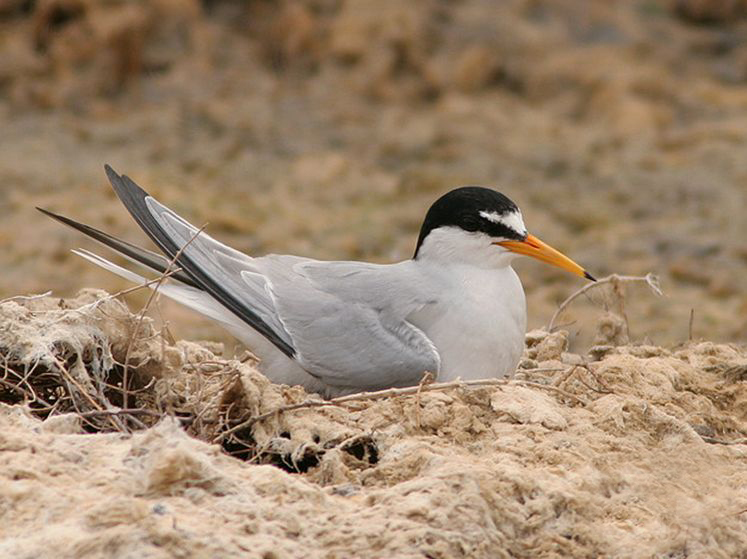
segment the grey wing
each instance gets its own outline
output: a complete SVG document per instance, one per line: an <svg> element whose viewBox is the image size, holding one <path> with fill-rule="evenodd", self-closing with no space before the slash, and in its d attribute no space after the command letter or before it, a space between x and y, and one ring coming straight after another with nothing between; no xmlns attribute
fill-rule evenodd
<svg viewBox="0 0 747 559"><path fill-rule="evenodd" d="M266 279L262 275L251 271L252 258L237 251L215 240L189 223L165 206L161 204L126 176L120 176L106 165L107 175L118 196L138 223L167 256L175 260L194 285L207 292L239 318L258 331L289 357L295 357L295 351L291 337L278 318Z"/></svg>
<svg viewBox="0 0 747 559"><path fill-rule="evenodd" d="M360 390L372 390L417 384L426 370L437 374L440 367L440 357L435 347L424 333L406 320L407 315L432 301L416 288L419 283L407 263L385 266L354 262L323 262L279 256L256 258L256 265L269 279L279 317L292 337L298 362L309 372L331 386Z"/></svg>
<svg viewBox="0 0 747 559"><path fill-rule="evenodd" d="M425 371L439 372L440 360L437 350L423 332L406 320L407 315L429 303L428 298L412 288L420 283L406 263L388 266L351 262L321 262L290 256L249 257L213 239L157 201L126 176L120 176L107 166L107 174L120 199L144 230L169 258L175 259L192 285L207 292L239 318L262 334L312 375L331 386L356 390L369 390L416 384Z"/></svg>

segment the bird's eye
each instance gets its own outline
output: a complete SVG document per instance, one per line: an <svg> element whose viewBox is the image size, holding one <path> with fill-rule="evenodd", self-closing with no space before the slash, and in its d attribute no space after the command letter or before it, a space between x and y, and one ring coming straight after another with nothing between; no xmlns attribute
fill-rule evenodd
<svg viewBox="0 0 747 559"><path fill-rule="evenodd" d="M478 220L475 216L471 215L466 215L462 217L461 227L467 231L476 231L480 225Z"/></svg>

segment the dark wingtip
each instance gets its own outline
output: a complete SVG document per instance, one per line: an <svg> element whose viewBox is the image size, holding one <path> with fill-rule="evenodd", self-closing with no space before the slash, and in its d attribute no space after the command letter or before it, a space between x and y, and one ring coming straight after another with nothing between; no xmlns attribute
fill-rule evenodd
<svg viewBox="0 0 747 559"><path fill-rule="evenodd" d="M40 212L49 217L59 221L65 222L65 218L62 216L45 209L37 206L35 209Z"/></svg>
<svg viewBox="0 0 747 559"><path fill-rule="evenodd" d="M121 177L113 169L109 164L105 164L104 169L108 178L109 178L111 182L113 180L118 179Z"/></svg>
<svg viewBox="0 0 747 559"><path fill-rule="evenodd" d="M584 277L589 280L596 282L597 280L592 275L585 271L584 272Z"/></svg>

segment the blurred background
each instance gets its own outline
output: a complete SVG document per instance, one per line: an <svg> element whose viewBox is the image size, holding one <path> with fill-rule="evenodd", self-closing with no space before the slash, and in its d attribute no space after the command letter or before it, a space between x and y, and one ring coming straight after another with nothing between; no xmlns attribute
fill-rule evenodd
<svg viewBox="0 0 747 559"><path fill-rule="evenodd" d="M655 298L643 287L629 287L626 306L633 338L667 344L687 340L690 309L694 309L693 335L719 341L744 341L747 336L747 6L746 0L506 0L418 1L380 0L0 0L0 297L48 291L65 297L86 286L116 291L127 284L71 255L70 248L94 245L33 210L38 205L150 246L106 183L104 162L127 174L169 206L222 241L250 254L295 253L326 259L364 259L385 263L411 257L423 213L437 196L454 187L471 183L495 187L519 203L530 231L583 264L593 275L659 273L667 297ZM559 302L582 285L578 278L534 261L522 261L517 266L528 294L530 326L546 324ZM164 303L164 314L175 337L229 339L190 311ZM592 336L604 300L578 300L564 319L578 341Z"/></svg>

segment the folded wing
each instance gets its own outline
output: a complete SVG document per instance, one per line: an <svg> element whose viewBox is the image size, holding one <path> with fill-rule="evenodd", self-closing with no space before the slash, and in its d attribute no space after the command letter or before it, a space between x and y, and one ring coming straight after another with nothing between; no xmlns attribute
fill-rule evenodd
<svg viewBox="0 0 747 559"><path fill-rule="evenodd" d="M440 367L440 357L435 347L423 332L407 321L407 315L432 302L419 288L416 273L409 262L386 266L357 262L323 262L284 256L270 256L255 259L255 265L269 280L280 318L292 336L299 363L310 373L335 387L372 390L417 384L426 370L437 374Z"/></svg>
<svg viewBox="0 0 747 559"><path fill-rule="evenodd" d="M171 276L177 281L160 287L164 294L235 330L242 322L260 333L309 373L327 385L349 391L378 389L416 384L424 371L439 372L440 356L427 335L406 320L409 314L433 302L418 284L417 271L408 262L387 266L355 262L322 262L299 257L274 255L252 258L217 241L157 201L126 176L120 176L107 165L106 172L117 194L137 222L164 253L165 257L123 241L91 227L43 210L48 215L84 233L145 267L162 273L174 263L181 269ZM77 251L86 259L132 281L142 282L145 278L87 251Z"/></svg>

